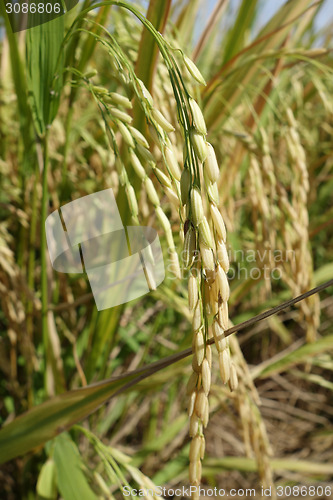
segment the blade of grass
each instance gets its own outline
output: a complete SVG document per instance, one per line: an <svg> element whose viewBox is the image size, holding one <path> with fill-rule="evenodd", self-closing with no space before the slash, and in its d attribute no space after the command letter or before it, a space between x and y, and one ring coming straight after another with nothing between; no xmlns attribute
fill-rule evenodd
<svg viewBox="0 0 333 500"><path fill-rule="evenodd" d="M174 354L147 366L123 375L57 396L25 413L3 428L0 432L0 463L4 462L29 451L40 445L84 418L95 410L109 399L123 392L158 371L190 355L193 349L189 348L179 353ZM225 337L248 326L306 298L328 287L333 285L333 280L324 284L255 317L225 331ZM328 336L326 344L331 348L333 344L333 336ZM309 344L301 347L310 348L319 343ZM316 352L323 348L324 338ZM214 339L209 339L208 343L212 344Z"/></svg>

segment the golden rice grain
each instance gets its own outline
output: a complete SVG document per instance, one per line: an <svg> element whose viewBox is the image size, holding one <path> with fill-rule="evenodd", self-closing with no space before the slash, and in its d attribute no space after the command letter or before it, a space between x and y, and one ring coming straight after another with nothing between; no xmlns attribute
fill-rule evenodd
<svg viewBox="0 0 333 500"><path fill-rule="evenodd" d="M157 207L159 204L160 203L158 194L157 193L152 181L150 178L146 177L144 181L145 189L147 193L149 199L152 203L153 205Z"/></svg>
<svg viewBox="0 0 333 500"><path fill-rule="evenodd" d="M211 248L207 247L204 243L199 241L200 252L202 260L204 267L208 270L214 271L215 268L214 259L213 253Z"/></svg>
<svg viewBox="0 0 333 500"><path fill-rule="evenodd" d="M189 429L189 433L190 437L194 437L197 433L198 432L199 424L198 417L193 413L190 419Z"/></svg>
<svg viewBox="0 0 333 500"><path fill-rule="evenodd" d="M193 310L195 306L198 301L198 290L197 279L192 273L188 281L188 292L189 310Z"/></svg>
<svg viewBox="0 0 333 500"><path fill-rule="evenodd" d="M195 226L198 226L202 221L204 217L204 213L202 200L200 191L197 187L193 187L191 190L190 196L191 208L192 220Z"/></svg>
<svg viewBox="0 0 333 500"><path fill-rule="evenodd" d="M144 147L144 148L149 149L149 144L145 137L144 136L139 130L132 126L129 126L129 129L133 137L136 142Z"/></svg>
<svg viewBox="0 0 333 500"><path fill-rule="evenodd" d="M190 395L189 394L188 407L188 415L191 417L193 413L195 405L197 392L194 389Z"/></svg>
<svg viewBox="0 0 333 500"><path fill-rule="evenodd" d="M113 103L118 104L126 108L132 108L132 104L130 100L127 97L115 92L110 92L108 95L108 96L111 100Z"/></svg>
<svg viewBox="0 0 333 500"><path fill-rule="evenodd" d="M146 177L146 172L139 159L136 154L132 151L129 153L131 163L135 172L138 176L140 179L144 179L145 175Z"/></svg>
<svg viewBox="0 0 333 500"><path fill-rule="evenodd" d="M199 239L208 247L212 248L214 244L213 242L213 238L211 232L208 222L205 216L204 216L198 226L199 232Z"/></svg>
<svg viewBox="0 0 333 500"><path fill-rule="evenodd" d="M230 377L230 355L227 348L222 351L223 352L219 352L219 367L221 378L223 382L223 383L227 383Z"/></svg>
<svg viewBox="0 0 333 500"><path fill-rule="evenodd" d="M219 239L216 244L216 251L217 257L221 266L225 272L226 274L228 271L230 266L228 254L226 246L223 240Z"/></svg>
<svg viewBox="0 0 333 500"><path fill-rule="evenodd" d="M188 396L189 395L195 390L198 380L198 376L197 374L193 372L190 377L187 384L186 388L186 392Z"/></svg>
<svg viewBox="0 0 333 500"><path fill-rule="evenodd" d="M192 329L194 333L197 332L200 328L202 324L201 313L200 301L198 300L197 300L194 311L192 322Z"/></svg>
<svg viewBox="0 0 333 500"><path fill-rule="evenodd" d="M130 124L132 122L132 118L130 115L119 109L114 107L113 107L109 109L112 116L122 121L123 122Z"/></svg>
<svg viewBox="0 0 333 500"><path fill-rule="evenodd" d="M193 61L185 55L183 55L183 59L186 67L189 72L194 79L199 83L203 85L207 85L201 73Z"/></svg>
<svg viewBox="0 0 333 500"><path fill-rule="evenodd" d="M207 148L204 136L195 130L192 130L190 135L192 144L193 144L194 150L198 158L201 162L205 162L207 155Z"/></svg>
<svg viewBox="0 0 333 500"><path fill-rule="evenodd" d="M164 152L167 165L172 175L176 180L180 181L181 177L181 173L180 170L179 165L173 151L168 147L165 147Z"/></svg>
<svg viewBox="0 0 333 500"><path fill-rule="evenodd" d="M202 368L201 366L202 374L202 386L207 397L208 395L210 390L211 382L211 372L208 360L205 358L202 363Z"/></svg>
<svg viewBox="0 0 333 500"><path fill-rule="evenodd" d="M118 123L117 121L117 126L124 140L130 147L135 148L135 143L133 137L128 128L125 124L120 121Z"/></svg>
<svg viewBox="0 0 333 500"><path fill-rule="evenodd" d="M200 458L201 444L201 440L199 435L196 435L191 441L190 445L190 449L189 456L190 462L195 462Z"/></svg>
<svg viewBox="0 0 333 500"><path fill-rule="evenodd" d="M213 146L209 143L206 143L207 153L207 157L204 164L204 168L210 181L213 183L217 181L219 174L219 169L215 153Z"/></svg>
<svg viewBox="0 0 333 500"><path fill-rule="evenodd" d="M229 385L231 391L235 391L237 389L238 385L238 378L236 368L233 362L231 362L230 370L230 374Z"/></svg>
<svg viewBox="0 0 333 500"><path fill-rule="evenodd" d="M194 344L195 348L195 352L197 360L198 365L199 367L202 363L204 358L204 348L205 344L203 335L202 330L199 330L195 335L195 340Z"/></svg>
<svg viewBox="0 0 333 500"><path fill-rule="evenodd" d="M161 126L162 129L166 132L171 132L175 130L172 124L171 125L168 121L162 114L158 109L154 108L153 107L151 112L153 117L157 124Z"/></svg>
<svg viewBox="0 0 333 500"><path fill-rule="evenodd" d="M204 118L201 110L197 103L194 99L190 98L189 103L193 118L193 122L195 127L198 131L200 134L205 135L207 134L207 130Z"/></svg>
<svg viewBox="0 0 333 500"><path fill-rule="evenodd" d="M226 241L226 230L222 215L221 214L216 205L215 205L211 203L210 206L210 210L215 229L218 234L222 239L225 243Z"/></svg>
<svg viewBox="0 0 333 500"><path fill-rule="evenodd" d="M205 413L205 409L208 402L208 400L203 388L201 388L198 392L196 396L194 409L196 414L200 420L203 420Z"/></svg>
<svg viewBox="0 0 333 500"><path fill-rule="evenodd" d="M227 330L229 326L228 307L228 303L226 302L221 302L223 303L219 304L218 311L218 321L220 326L225 330Z"/></svg>
<svg viewBox="0 0 333 500"><path fill-rule="evenodd" d="M230 289L227 277L225 272L219 264L217 267L216 275L216 279L218 284L219 292L221 296L223 302L227 302L229 298L230 294Z"/></svg>

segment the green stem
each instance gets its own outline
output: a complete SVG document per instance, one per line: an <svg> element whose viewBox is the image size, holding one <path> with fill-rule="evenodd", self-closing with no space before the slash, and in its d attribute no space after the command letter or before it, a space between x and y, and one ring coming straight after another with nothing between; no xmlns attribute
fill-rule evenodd
<svg viewBox="0 0 333 500"><path fill-rule="evenodd" d="M47 318L48 310L48 292L47 269L47 263L46 254L47 250L46 245L45 222L47 217L48 201L48 188L47 181L49 157L48 146L48 133L47 131L43 139L43 161L42 184L42 194L41 217L40 233L41 241L40 247L41 251L41 287L42 309L42 334L45 353L45 358L46 368L49 363L49 347L48 324ZM45 386L47 389L47 376L48 370L45 368Z"/></svg>
<svg viewBox="0 0 333 500"><path fill-rule="evenodd" d="M37 163L32 199L32 205L30 229L29 240L29 249L27 275L27 282L29 290L34 291L34 279L35 257L35 247L37 223L37 182L39 171ZM27 333L31 347L33 344L33 299L27 299ZM33 396L32 380L33 368L32 359L27 360L28 384L28 402L30 407L34 405Z"/></svg>

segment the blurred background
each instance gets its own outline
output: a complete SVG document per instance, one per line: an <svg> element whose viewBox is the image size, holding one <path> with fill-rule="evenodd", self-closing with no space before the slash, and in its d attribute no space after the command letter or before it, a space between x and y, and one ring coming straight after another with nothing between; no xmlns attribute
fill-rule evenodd
<svg viewBox="0 0 333 500"><path fill-rule="evenodd" d="M167 175L162 156L129 81L130 68L145 84L161 112L177 128L169 137L182 170L184 142L177 122L176 103L164 61L158 54L153 40L130 10L105 3L76 20L76 31L68 31L79 14L95 2L81 1L71 12L43 26L12 34L3 3L0 13L0 424L13 426L1 435L0 498L5 500L42 498L57 499L123 498L121 485L139 487L188 485L188 418L186 412L186 384L191 371L191 358L185 358L133 385L101 405L93 384L143 367L192 346L191 317L187 303L187 273L182 268L182 227L177 199L160 185L154 169L148 170L171 226L183 278L174 278L165 234L151 204L128 159L128 146L117 120L111 122L103 107L105 93L118 92L133 102L133 109L119 108L148 140L153 163ZM179 54L175 53L186 88L201 106L220 168L219 189L221 211L227 226L231 294L228 314L235 325L333 278L333 165L332 1L305 1L152 0L148 2L127 2L149 18L171 46L180 48L198 66L208 85L198 85L187 71ZM213 355L212 384L202 487L230 489L272 487L272 498L286 498L300 494L291 488L305 486L303 498L329 499L333 476L333 412L332 397L333 303L332 287L231 337L231 352L239 377L239 389L231 393L219 379L217 358ZM157 228L164 253L166 280L153 292L122 306L97 312L86 275L57 273L51 268L45 243L44 222L48 214L72 200L112 187L125 224L134 215L125 192L131 184L137 197L139 223ZM83 386L91 392L75 406L63 407L62 394L72 401L72 391ZM54 402L51 410L41 406L27 422L16 418L49 399ZM129 66L121 65L117 56L118 44ZM117 389L111 383L107 394L111 397ZM45 434L38 436L43 421ZM126 124L126 116L117 119Z"/></svg>

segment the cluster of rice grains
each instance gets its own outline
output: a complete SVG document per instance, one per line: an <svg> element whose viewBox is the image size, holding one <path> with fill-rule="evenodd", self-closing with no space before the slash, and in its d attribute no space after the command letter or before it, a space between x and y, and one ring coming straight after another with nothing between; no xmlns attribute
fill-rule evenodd
<svg viewBox="0 0 333 500"><path fill-rule="evenodd" d="M218 354L220 373L223 383L228 383L231 390L236 389L238 384L236 369L230 357L229 346L229 339L224 337L224 332L228 327L228 302L230 291L226 274L229 268L229 262L226 244L226 231L224 222L218 207L219 202L217 184L219 170L214 148L206 140L206 127L199 105L190 97L189 102L192 119L192 128L189 138L194 154L190 161L188 155L185 159L185 168L182 174L181 183L182 202L186 207L186 220L184 228L184 255L185 267L190 269L188 288L189 307L193 312L192 328L193 332L192 348L193 352L192 364L193 372L188 383L187 390L189 400L188 409L190 420L190 435L192 439L190 447L190 466L189 473L191 485L198 486L201 478L201 460L204 454L205 441L202 430L207 426L209 415L208 395L210 390L212 357L211 348L206 341L213 335ZM204 204L209 208L211 226L205 214ZM193 493L193 498L198 498L197 493Z"/></svg>
<svg viewBox="0 0 333 500"><path fill-rule="evenodd" d="M138 79L118 46L116 63L126 82L126 87L131 86L145 114L152 139L166 168L166 173L155 164L158 154L150 152L148 143L144 136L131 125L132 118L118 107L128 108L132 105L128 98L116 93L105 93L104 89L94 88L94 95L103 103L107 133L115 152L115 162L120 182L125 188L133 222L138 223L139 209L135 190L125 168L125 163L129 161L141 183L142 191L155 208L156 215L165 233L168 246L170 269L177 278L189 273L188 290L189 306L193 313L193 357L192 362L193 372L188 383L188 388L191 444L189 473L191 485L199 485L201 477L201 460L204 456L205 442L203 431L209 421L209 409L208 398L211 382L212 351L207 339L213 338L217 347L220 372L223 383L228 384L231 390L235 390L238 385L236 369L230 356L229 339L224 337L224 332L228 327L228 301L230 292L227 276L229 262L226 244L226 228L218 207L219 201L217 182L219 175L219 167L213 146L206 141L206 126L200 107L187 90L171 49L159 34L155 33L162 54L165 60L171 85L170 90L176 100L178 118L184 143L182 173L177 158L177 138L166 106L161 113L155 106L154 100L142 81ZM160 205L160 199L150 175L154 174L156 179L180 215L184 246L182 263L183 275L180 267L169 219ZM205 84L203 77L192 61L182 54L184 64L192 77L201 84ZM115 132L116 128L120 134L125 148L121 148ZM104 104L107 99L112 105ZM199 498L195 492L192 498ZM124 73L124 66L129 71Z"/></svg>

